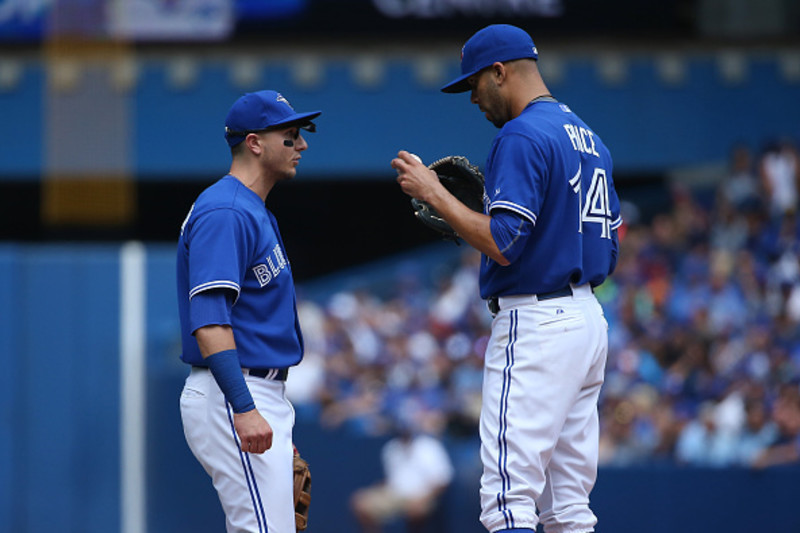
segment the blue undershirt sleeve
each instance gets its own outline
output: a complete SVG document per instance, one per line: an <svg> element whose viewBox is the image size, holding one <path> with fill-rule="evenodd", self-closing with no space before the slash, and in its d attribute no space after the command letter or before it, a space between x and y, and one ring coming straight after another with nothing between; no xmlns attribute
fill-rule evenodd
<svg viewBox="0 0 800 533"><path fill-rule="evenodd" d="M231 325L231 313L235 292L230 290L222 289L212 289L195 294L191 299L189 307L190 313L190 323L191 331L193 332L202 327L210 325Z"/></svg>
<svg viewBox="0 0 800 533"><path fill-rule="evenodd" d="M233 349L215 353L205 358L205 362L208 366L224 395L235 413L243 413L255 408L254 402L244 379L237 351ZM190 319L193 332L202 327L210 325L231 325L230 317L235 292L224 289L212 289L196 294L190 301Z"/></svg>
<svg viewBox="0 0 800 533"><path fill-rule="evenodd" d="M502 255L510 262L516 261L520 256L533 227L533 223L528 219L508 210L499 209L492 212L490 227L492 236Z"/></svg>
<svg viewBox="0 0 800 533"><path fill-rule="evenodd" d="M612 232L612 242L611 263L609 269L608 275L611 275L615 270L617 264L619 248L619 241L618 230L614 229Z"/></svg>

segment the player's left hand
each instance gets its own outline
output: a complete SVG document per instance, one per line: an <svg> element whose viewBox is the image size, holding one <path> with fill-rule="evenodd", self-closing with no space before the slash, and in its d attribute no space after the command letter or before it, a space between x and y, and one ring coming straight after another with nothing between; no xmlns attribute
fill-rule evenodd
<svg viewBox="0 0 800 533"><path fill-rule="evenodd" d="M391 161L391 166L398 172L397 181L404 193L419 200L431 203L435 195L443 189L435 172L426 166L408 151L400 150L396 158Z"/></svg>
<svg viewBox="0 0 800 533"><path fill-rule="evenodd" d="M273 431L270 425L262 416L256 408L246 412L234 414L234 425L236 432L239 437L242 451L257 454L263 453L272 446L273 435Z"/></svg>

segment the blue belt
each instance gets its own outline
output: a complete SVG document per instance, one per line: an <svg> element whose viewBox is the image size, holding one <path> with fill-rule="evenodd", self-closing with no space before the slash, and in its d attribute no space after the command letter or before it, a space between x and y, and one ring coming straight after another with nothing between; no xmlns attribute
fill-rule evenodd
<svg viewBox="0 0 800 533"><path fill-rule="evenodd" d="M546 300L573 295L572 287L568 285L568 286L562 288L554 291L537 294L535 295L538 301ZM488 308L493 315L498 313L500 309L499 306L499 297L491 297L487 300Z"/></svg>

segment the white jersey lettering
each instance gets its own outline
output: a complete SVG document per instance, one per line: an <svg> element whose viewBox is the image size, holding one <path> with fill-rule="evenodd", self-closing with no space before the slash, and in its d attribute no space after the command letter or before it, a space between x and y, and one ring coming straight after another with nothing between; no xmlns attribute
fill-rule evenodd
<svg viewBox="0 0 800 533"><path fill-rule="evenodd" d="M576 151L580 151L580 143L581 145L580 137L572 124L564 124L563 126L573 146Z"/></svg>
<svg viewBox="0 0 800 533"><path fill-rule="evenodd" d="M288 264L284 254L279 244L276 244L273 249L271 255L266 258L266 264L259 264L252 268L262 288L266 285L279 274Z"/></svg>
<svg viewBox="0 0 800 533"><path fill-rule="evenodd" d="M593 136L593 132L582 127L580 129L582 142L584 149L585 153L586 153L599 157L599 155L596 150L595 143ZM587 142L587 136L590 144L590 146Z"/></svg>
<svg viewBox="0 0 800 533"><path fill-rule="evenodd" d="M268 267L263 264L259 264L252 268L252 269L255 274L258 281L261 287L265 286L272 280L273 276Z"/></svg>
<svg viewBox="0 0 800 533"><path fill-rule="evenodd" d="M595 168L590 185L586 194L586 202L583 206L582 221L585 223L595 223L600 224L601 228L600 238L611 239L612 235L610 226L611 218L606 170L599 168Z"/></svg>
<svg viewBox="0 0 800 533"><path fill-rule="evenodd" d="M280 246L280 245L276 244L273 250L273 253L276 259L279 268L281 269L285 268L287 262Z"/></svg>
<svg viewBox="0 0 800 533"><path fill-rule="evenodd" d="M572 124L562 124L565 130L573 147L577 151L582 152L596 157L600 157L597 151L593 132L583 127L578 127Z"/></svg>

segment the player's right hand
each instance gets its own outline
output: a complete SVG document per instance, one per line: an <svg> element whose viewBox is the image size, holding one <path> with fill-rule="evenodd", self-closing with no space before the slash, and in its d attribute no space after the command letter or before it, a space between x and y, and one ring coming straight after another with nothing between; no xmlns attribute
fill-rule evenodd
<svg viewBox="0 0 800 533"><path fill-rule="evenodd" d="M242 451L250 453L260 454L272 447L273 431L270 425L261 415L256 408L244 413L234 413L234 426L240 441Z"/></svg>

